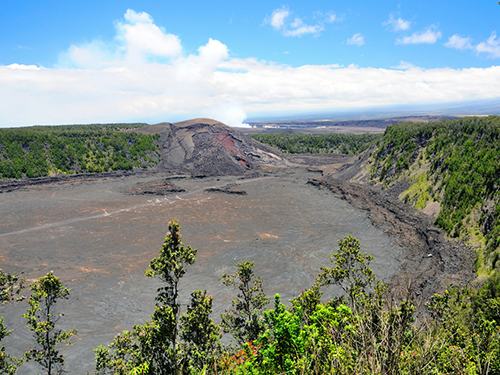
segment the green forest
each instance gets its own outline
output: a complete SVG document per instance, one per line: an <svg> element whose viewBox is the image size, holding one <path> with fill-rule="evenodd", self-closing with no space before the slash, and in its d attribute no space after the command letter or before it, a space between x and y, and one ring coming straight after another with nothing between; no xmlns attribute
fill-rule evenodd
<svg viewBox="0 0 500 375"><path fill-rule="evenodd" d="M234 299L217 324L213 321L212 308L214 297L201 290L194 290L187 306L180 304L179 283L196 261L196 250L182 243L179 223L173 219L157 257L152 259L144 276L160 278L155 307L150 320L117 334L111 343L95 347L95 374L137 375L170 375L317 374L500 374L500 281L498 277L492 278L477 289L466 287L450 287L443 293L434 295L424 304L406 288L391 290L378 279L370 267L373 257L363 252L357 239L350 235L339 241L339 247L331 253L331 263L320 268L315 283L285 305L277 293L271 303L264 290L264 281L253 272L254 262L244 261L235 264L234 273L221 275L221 283L234 291ZM57 308L58 300L70 298L70 291L52 272L32 282L27 313L23 315L33 336L31 347L21 358L10 357L5 346L0 347L0 373L13 374L27 361L35 361L44 374L57 374L64 370L65 359L60 349L79 333L75 329L61 330L58 325L61 313ZM0 272L1 295L3 303L23 303L23 281L18 276ZM339 287L344 293L328 300L323 299L321 294L332 285ZM226 345L221 340L223 333L232 335L234 342ZM2 319L0 325L0 340L9 334Z"/></svg>
<svg viewBox="0 0 500 375"><path fill-rule="evenodd" d="M399 182L406 181L415 184L400 197L405 201L413 204L418 208L423 208L430 202L440 202L440 211L435 222L437 226L444 229L451 238L464 238L472 244L479 244L482 249L478 254L478 268L481 273L496 273L500 267L500 117L496 116L464 118L459 120L428 123L402 123L388 127L374 154L370 168L372 180L383 184L386 189Z"/></svg>
<svg viewBox="0 0 500 375"><path fill-rule="evenodd" d="M0 179L28 177L32 178L53 175L58 173L69 174L105 172L120 170L129 170L135 168L147 168L155 166L160 161L160 155L158 149L158 135L147 135L122 131L144 126L147 124L92 124L90 125L40 126L17 128L8 128L0 129Z"/></svg>
<svg viewBox="0 0 500 375"><path fill-rule="evenodd" d="M296 154L300 153L311 154L330 154L328 153L355 155L365 150L374 144L377 140L381 138L382 134L363 134L359 135L351 134L336 134L332 133L326 134L293 134L271 133L265 134L254 134L249 136L258 141L276 147L285 153Z"/></svg>

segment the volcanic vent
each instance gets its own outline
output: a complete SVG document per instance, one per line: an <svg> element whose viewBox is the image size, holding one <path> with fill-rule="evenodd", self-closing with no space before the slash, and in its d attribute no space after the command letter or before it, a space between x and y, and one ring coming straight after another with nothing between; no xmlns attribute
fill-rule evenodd
<svg viewBox="0 0 500 375"><path fill-rule="evenodd" d="M152 134L153 133L160 133L161 151L162 157L161 168L166 171L188 173L195 175L215 176L220 175L240 175L259 166L287 166L287 161L275 150L254 140L247 136L215 120L200 118L177 123L163 123L142 128L134 131Z"/></svg>

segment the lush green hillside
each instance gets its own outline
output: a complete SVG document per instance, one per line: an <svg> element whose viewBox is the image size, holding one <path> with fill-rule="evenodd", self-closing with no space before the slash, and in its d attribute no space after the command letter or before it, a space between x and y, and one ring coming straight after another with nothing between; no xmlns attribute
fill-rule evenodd
<svg viewBox="0 0 500 375"><path fill-rule="evenodd" d="M467 118L452 121L420 124L403 123L388 127L373 157L370 167L372 181L383 184L386 189L405 182L413 185L400 195L401 199L423 209L433 202L440 203L440 210L435 223L453 237L465 238L473 244L481 245L484 251L480 251L478 261L481 273L500 269L500 193L500 116Z"/></svg>
<svg viewBox="0 0 500 375"><path fill-rule="evenodd" d="M256 134L250 136L260 142L279 148L282 152L294 154L301 153L313 154L320 153L338 153L354 155L363 151L369 147L377 140L381 138L381 134L364 134L360 135L348 134L294 134L272 133Z"/></svg>
<svg viewBox="0 0 500 375"><path fill-rule="evenodd" d="M93 124L91 125L41 126L18 128L0 129L0 178L20 178L25 176L31 178L50 175L60 172L68 174L104 172L118 170L128 170L134 168L147 168L156 165L159 161L159 153L157 149L157 135L152 136L122 131L143 126L147 124Z"/></svg>

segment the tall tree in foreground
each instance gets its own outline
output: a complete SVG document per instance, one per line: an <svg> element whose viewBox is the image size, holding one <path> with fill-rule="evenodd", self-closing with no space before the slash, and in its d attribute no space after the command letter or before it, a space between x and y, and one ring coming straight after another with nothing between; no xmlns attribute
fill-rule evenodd
<svg viewBox="0 0 500 375"><path fill-rule="evenodd" d="M235 273L230 275L224 274L221 278L225 286L236 288L238 289L237 299L232 302L232 309L221 314L222 326L226 332L230 332L241 345L248 341L252 342L258 338L259 334L265 330L263 319L261 314L263 309L269 302L262 286L263 281L260 276L256 277L253 270L254 262L250 261L243 261L235 265L237 269Z"/></svg>
<svg viewBox="0 0 500 375"><path fill-rule="evenodd" d="M146 276L151 277L158 276L163 281L164 285L158 288L157 293L155 310L152 317L156 325L155 336L156 345L161 345L157 348L152 348L150 368L156 369L158 374L174 374L178 372L179 362L177 351L177 341L178 331L177 322L179 318L180 309L178 284L180 280L186 272L186 266L191 265L195 263L197 250L189 246L185 247L181 240L183 236L179 233L181 228L177 220L172 220L169 224L169 231L166 237L163 245L159 252L159 256L151 260L150 265L146 272Z"/></svg>
<svg viewBox="0 0 500 375"><path fill-rule="evenodd" d="M27 359L36 361L47 373L48 375L61 373L64 365L64 357L56 348L57 344L64 342L69 344L68 340L72 335L78 334L76 330L65 331L60 329L56 329L56 324L64 314L56 312L55 306L58 299L67 299L69 295L70 289L63 286L59 278L55 276L50 272L33 283L30 287L32 294L28 301L30 308L24 316L28 322L28 327L33 333L34 338L36 342L36 347L26 353Z"/></svg>
<svg viewBox="0 0 500 375"><path fill-rule="evenodd" d="M0 269L0 303L3 304L24 299L24 297L20 293L24 287L24 279L22 279L14 273L7 273ZM7 354L5 350L5 346L1 345L0 348L0 374L14 374L23 361L22 359L18 359ZM0 342L11 333L4 324L4 319L3 315L0 319Z"/></svg>
<svg viewBox="0 0 500 375"><path fill-rule="evenodd" d="M157 289L156 306L151 320L143 325L135 325L132 331L125 331L116 336L112 344L107 347L100 346L94 350L96 354L96 369L101 373L123 375L133 373L140 373L152 375L172 375L198 373L215 361L220 342L219 327L215 325L210 317L212 310L212 297L199 290L193 292L186 312L180 317L179 282L186 272L186 267L195 263L196 250L182 243L179 223L173 219L169 224L169 230L157 257L152 260L145 276L152 277L159 276L164 284Z"/></svg>

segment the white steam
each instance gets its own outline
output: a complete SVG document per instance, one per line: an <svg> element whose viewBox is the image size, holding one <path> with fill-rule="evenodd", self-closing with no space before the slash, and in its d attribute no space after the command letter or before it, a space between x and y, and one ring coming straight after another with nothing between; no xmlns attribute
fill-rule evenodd
<svg viewBox="0 0 500 375"><path fill-rule="evenodd" d="M225 124L229 126L236 127L250 127L249 125L243 123L247 116L242 104L234 100L229 100L224 102L218 103L211 107L208 111L208 117L212 118Z"/></svg>

